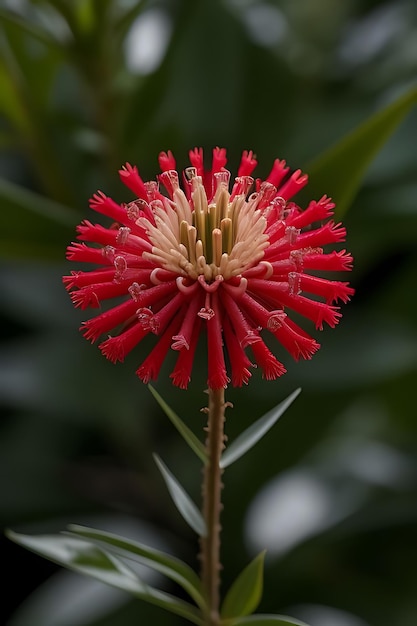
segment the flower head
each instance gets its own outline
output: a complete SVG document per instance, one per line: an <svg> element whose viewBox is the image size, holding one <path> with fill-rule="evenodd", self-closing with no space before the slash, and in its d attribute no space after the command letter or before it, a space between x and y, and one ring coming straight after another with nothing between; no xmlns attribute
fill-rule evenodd
<svg viewBox="0 0 417 626"><path fill-rule="evenodd" d="M172 152L160 153L159 161L162 172L157 181L143 182L136 167L126 164L120 171L121 180L133 193L136 199L120 205L100 191L89 201L92 209L110 218L113 223L108 228L85 220L78 228L78 242L68 246L67 256L70 260L95 264L99 268L88 271L74 271L63 279L75 306L99 308L106 299L120 298L121 302L83 323L82 330L86 338L94 342L110 332L117 331L99 344L102 353L113 362L120 361L148 335L156 335L155 345L136 372L145 383L156 378L170 347L179 353L171 377L177 387L186 388L190 380L195 352L200 335L206 332L208 355L208 387L215 389L225 387L229 381L225 358L227 353L232 384L239 387L251 377L250 367L258 365L266 379L276 379L286 370L265 344L261 332L270 332L294 359L310 359L320 345L290 317L292 313L304 316L322 330L324 322L334 328L341 315L335 303L348 301L354 290L347 283L318 277L317 272L347 271L351 269L353 257L344 250L325 252L323 247L344 241L346 228L330 219L335 205L327 196L311 202L304 211L290 199L308 182L300 170L291 173L284 160L276 160L266 180L251 178L257 162L252 150L243 152L236 179L230 184L230 173L226 168L226 150L214 148L211 170L204 169L202 149L190 151L191 166L184 171L182 187Z"/></svg>

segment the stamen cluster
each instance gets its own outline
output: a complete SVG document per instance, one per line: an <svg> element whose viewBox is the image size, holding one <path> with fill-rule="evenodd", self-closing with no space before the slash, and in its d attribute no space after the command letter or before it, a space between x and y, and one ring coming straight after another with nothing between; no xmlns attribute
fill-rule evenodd
<svg viewBox="0 0 417 626"><path fill-rule="evenodd" d="M68 246L67 259L95 264L99 269L73 272L63 280L75 305L83 309L101 307L103 301L126 296L122 302L83 323L82 330L86 338L95 343L102 335L118 330L99 344L102 353L113 362L120 361L150 333L158 337L155 345L137 371L137 375L146 383L156 378L170 348L179 352L171 377L175 385L185 389L190 381L195 352L200 335L207 333L208 386L213 389L225 387L230 381L227 371L225 355L229 362L231 382L235 386L246 384L251 376L250 367L258 365L266 379L275 379L286 371L266 345L261 333L268 330L295 359L310 359L320 345L287 314L292 311L309 319L321 330L324 322L333 328L341 317L336 301L348 302L354 290L346 283L316 276L316 272L338 272L351 270L352 258L345 250L325 252L324 246L345 241L345 228L330 219L335 205L326 195L303 210L290 200L308 181L299 169L291 174L285 162L277 159L265 181L251 177L257 163L252 151L243 153L237 176L230 189L230 172L226 170L226 151L217 147L213 151L212 168L204 170L202 149L190 151L191 166L184 171L182 188L172 152L160 153L159 161L162 172L157 181L143 182L136 167L126 164L120 171L121 179L136 197L127 204L118 204L100 191L91 198L90 207L114 221L108 228L85 220L78 228L78 241ZM255 363L251 362L245 351L249 346ZM160 192L163 185L167 195Z"/></svg>

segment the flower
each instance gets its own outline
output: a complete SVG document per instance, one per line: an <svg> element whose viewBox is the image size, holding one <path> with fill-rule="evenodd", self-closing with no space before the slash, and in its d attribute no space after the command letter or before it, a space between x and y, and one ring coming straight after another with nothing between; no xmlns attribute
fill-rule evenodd
<svg viewBox="0 0 417 626"><path fill-rule="evenodd" d="M308 318L320 331L325 323L334 328L341 315L336 301L347 302L354 291L348 283L317 277L317 272L338 272L352 269L352 256L344 250L325 252L322 247L344 241L346 232L342 225L330 220L335 205L326 195L303 210L290 199L307 184L308 177L299 170L291 173L284 160L276 160L265 181L250 176L258 163L252 151L244 151L234 183L229 185L231 174L226 168L226 149L214 148L211 170L204 169L202 148L189 153L191 165L184 172L182 190L174 157L170 151L159 155L160 173L157 181L143 182L136 167L127 163L119 172L122 181L137 198L120 205L100 191L93 195L90 205L93 210L110 218L114 223L107 227L85 220L78 228L78 242L70 244L67 251L68 260L96 264L98 269L72 272L63 279L75 306L99 308L106 299L121 298L121 302L83 323L81 329L87 339L93 342L112 331L118 330L99 344L100 351L112 362L120 361L148 335L156 335L156 343L136 372L144 383L156 379L170 347L179 353L171 376L175 386L186 389L191 377L194 357L200 335L206 331L208 355L208 386L213 389L225 388L230 381L225 360L227 355L233 387L245 385L251 376L250 366L259 366L266 380L276 379L286 371L264 342L262 331L271 333L294 359L310 359L319 347L318 343L292 319L291 312ZM251 350L253 364L245 352ZM167 195L161 194L160 185L165 188Z"/></svg>

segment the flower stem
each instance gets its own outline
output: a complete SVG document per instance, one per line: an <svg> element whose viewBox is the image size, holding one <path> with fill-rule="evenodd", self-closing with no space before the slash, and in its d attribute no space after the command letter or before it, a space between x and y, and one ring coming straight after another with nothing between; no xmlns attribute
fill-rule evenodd
<svg viewBox="0 0 417 626"><path fill-rule="evenodd" d="M206 626L216 626L220 623L219 610L220 598L219 594L220 580L220 538L221 526L220 522L222 482L221 478L223 471L220 466L220 459L224 444L224 413L226 405L224 399L224 389L209 389L208 423L207 430L206 449L208 461L204 468L203 487L202 491L203 499L203 514L207 529L207 535L201 538L201 574L203 586L206 592L208 607Z"/></svg>

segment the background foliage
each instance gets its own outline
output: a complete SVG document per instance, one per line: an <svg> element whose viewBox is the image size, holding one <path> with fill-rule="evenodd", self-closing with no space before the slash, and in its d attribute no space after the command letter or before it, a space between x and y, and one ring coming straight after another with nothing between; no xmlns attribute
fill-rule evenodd
<svg viewBox="0 0 417 626"><path fill-rule="evenodd" d="M91 524L166 548L197 566L195 543L169 500L150 455L159 452L193 494L199 493L200 469L148 391L133 375L141 355L132 355L125 365L114 367L78 335L77 327L83 316L74 311L61 283L61 274L70 272L63 253L86 209L88 197L99 187L120 200L126 199L115 171L127 160L138 164L146 180L154 176L159 150L173 149L181 168L191 147L227 146L233 172L242 149L254 148L264 175L275 157L286 158L291 167L306 167L315 156L415 83L417 68L417 7L413 0L269 0L155 0L1 0L0 5L0 198L1 304L0 401L5 414L0 426L1 525L28 532L55 531L68 522ZM323 348L311 363L287 363L288 375L272 384L256 376L247 389L227 392L235 407L228 415L227 431L231 438L301 385L303 393L268 437L226 473L223 553L225 590L253 555L267 547L265 590L260 611L291 614L316 626L412 626L417 623L417 505L417 432L414 390L417 360L417 187L416 110L411 112L369 168L363 187L344 218L349 231L348 248L356 256L352 282L358 291L338 330L320 335ZM52 565L4 540L2 547L10 588L1 606L7 626L132 626L139 623L180 624L181 620ZM203 429L205 358L188 394L169 385L166 369L155 387L198 435Z"/></svg>

